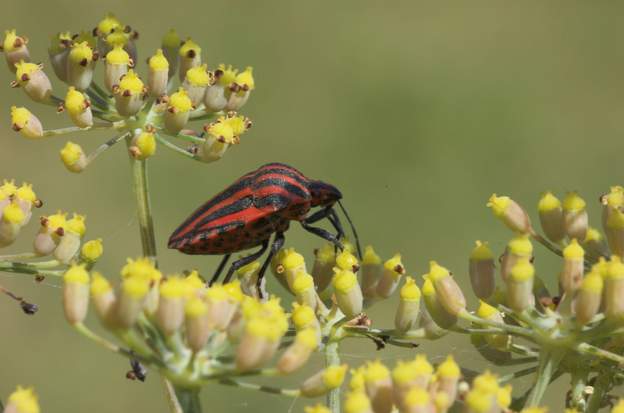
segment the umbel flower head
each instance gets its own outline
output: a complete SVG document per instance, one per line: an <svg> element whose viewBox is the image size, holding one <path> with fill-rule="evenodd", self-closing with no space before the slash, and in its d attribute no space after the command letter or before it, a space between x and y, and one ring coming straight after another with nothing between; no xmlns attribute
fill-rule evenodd
<svg viewBox="0 0 624 413"><path fill-rule="evenodd" d="M11 127L23 136L31 139L94 130L109 130L115 135L90 154L84 153L78 141L66 144L61 157L67 169L73 172L81 172L100 155L123 140L129 141L129 155L141 162L155 154L156 145L160 144L181 156L203 162L213 162L222 158L229 148L240 143L242 134L252 125L249 119L237 113L246 103L255 87L254 71L249 67L241 71L222 64L211 68L202 59L202 47L190 37L183 41L173 29L164 35L160 49L151 52L146 65L136 61L138 33L109 13L93 29L74 34L62 31L53 36L48 55L54 73L68 88L53 87L46 73L47 65L31 63L27 45L28 39L12 30L6 31L1 47L9 67L16 74L12 86L21 88L32 101L57 106L59 111L66 111L73 126L57 129L46 129L28 107L11 107ZM102 80L97 79L97 64L104 64ZM208 122L196 127L191 126L194 121ZM137 130L148 131L149 135L141 134ZM178 80L171 75L179 71Z"/></svg>

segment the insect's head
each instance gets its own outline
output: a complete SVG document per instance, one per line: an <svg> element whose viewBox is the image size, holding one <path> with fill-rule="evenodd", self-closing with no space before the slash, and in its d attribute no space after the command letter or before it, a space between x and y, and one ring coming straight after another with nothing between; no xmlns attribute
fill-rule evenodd
<svg viewBox="0 0 624 413"><path fill-rule="evenodd" d="M342 199L342 195L340 191L334 186L330 184L316 180L312 180L309 184L308 188L311 194L312 199L311 204L312 207L321 206L325 206L332 205L339 200Z"/></svg>

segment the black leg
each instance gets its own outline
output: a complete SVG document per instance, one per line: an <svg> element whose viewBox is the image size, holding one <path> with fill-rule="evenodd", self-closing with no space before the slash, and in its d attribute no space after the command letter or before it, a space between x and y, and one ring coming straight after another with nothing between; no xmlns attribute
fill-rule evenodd
<svg viewBox="0 0 624 413"><path fill-rule="evenodd" d="M337 232L337 238L341 240L344 236L344 231L337 214L332 207L327 207L313 213L313 214L307 217L302 221L308 224L312 224L317 222L322 219L327 218L330 222Z"/></svg>
<svg viewBox="0 0 624 413"><path fill-rule="evenodd" d="M225 267L228 261L231 256L231 254L227 254L223 256L223 257L213 276L208 284L209 287L213 285L218 279L221 273Z"/></svg>
<svg viewBox="0 0 624 413"><path fill-rule="evenodd" d="M263 241L261 248L256 252L248 256L243 257L233 262L229 269L227 274L224 280L224 284L225 283L229 282L231 278L235 271L244 266L254 261L258 258L264 254L268 247L269 243L269 239Z"/></svg>
<svg viewBox="0 0 624 413"><path fill-rule="evenodd" d="M273 257L283 246L285 241L284 234L281 232L277 232L275 236L274 240L271 246L269 253L258 274L257 283L256 285L260 300L262 297L262 293L261 286L264 275Z"/></svg>
<svg viewBox="0 0 624 413"><path fill-rule="evenodd" d="M303 228L307 231L316 235L330 242L331 242L341 250L345 249L342 244L336 236L325 230L321 228L313 227L304 221L302 221L301 224Z"/></svg>

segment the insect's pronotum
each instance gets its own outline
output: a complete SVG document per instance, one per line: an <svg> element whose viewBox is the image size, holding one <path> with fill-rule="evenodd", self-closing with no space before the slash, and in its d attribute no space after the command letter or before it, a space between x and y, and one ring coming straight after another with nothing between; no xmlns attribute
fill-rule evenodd
<svg viewBox="0 0 624 413"><path fill-rule="evenodd" d="M333 207L337 202L352 227L359 256L361 251L357 234L349 217L340 201L342 194L335 186L318 180L309 179L293 167L279 163L269 163L243 176L192 213L171 235L168 244L169 248L176 249L186 254L224 255L224 256L209 284L215 283L233 253L260 246L259 250L232 263L224 280L228 282L236 270L260 257L269 249L268 255L260 270L258 277L258 288L272 257L284 246L284 233L289 227L290 221L299 221L304 229L333 243L342 250L341 238L345 235L338 215ZM336 235L311 225L326 217L338 233ZM272 243L269 242L273 233L275 235Z"/></svg>

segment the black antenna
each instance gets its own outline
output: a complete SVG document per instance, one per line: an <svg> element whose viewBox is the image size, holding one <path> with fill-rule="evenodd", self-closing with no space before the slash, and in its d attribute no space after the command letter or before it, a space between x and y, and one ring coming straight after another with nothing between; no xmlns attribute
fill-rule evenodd
<svg viewBox="0 0 624 413"><path fill-rule="evenodd" d="M359 238L356 230L354 225L347 212L340 200L338 200L338 203L341 209L350 225L352 232L354 236L359 259L362 260L362 253Z"/></svg>

